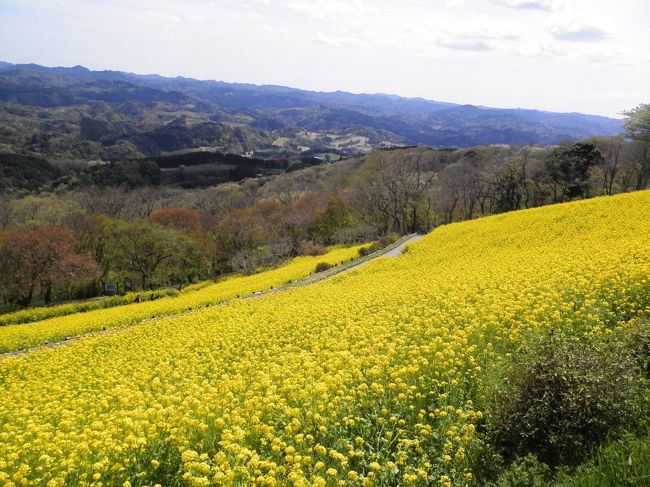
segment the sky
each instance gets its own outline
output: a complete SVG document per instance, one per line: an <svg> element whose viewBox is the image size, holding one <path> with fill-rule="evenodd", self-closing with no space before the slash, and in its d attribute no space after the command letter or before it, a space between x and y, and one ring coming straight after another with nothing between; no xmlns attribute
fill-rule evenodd
<svg viewBox="0 0 650 487"><path fill-rule="evenodd" d="M261 84L273 84L318 91L349 91L355 93L386 93L457 103L509 108L518 107L619 117L622 111L650 101L650 0L295 0L0 0L0 60L15 63L36 63L48 66L83 66L98 70L110 69L140 73Z"/></svg>

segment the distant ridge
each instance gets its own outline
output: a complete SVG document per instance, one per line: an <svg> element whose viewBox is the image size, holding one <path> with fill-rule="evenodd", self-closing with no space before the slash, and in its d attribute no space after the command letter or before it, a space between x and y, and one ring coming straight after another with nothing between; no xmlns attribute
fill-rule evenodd
<svg viewBox="0 0 650 487"><path fill-rule="evenodd" d="M212 120L221 123L234 116L240 124L270 132L302 129L310 132L344 134L360 133L373 146L392 144L421 144L436 147L461 147L495 144L531 144L548 145L600 135L613 135L621 131L622 120L600 116L575 113L559 113L519 108L503 109L402 97L388 94L354 94L340 91L318 92L273 85L259 85L195 79L182 77L169 78L158 75L142 75L117 71L92 71L82 66L66 67L46 67L34 64L15 64L0 62L0 104L9 102L49 108L98 102L111 103L151 103L155 101L184 105L193 104L196 111L210 114Z"/></svg>

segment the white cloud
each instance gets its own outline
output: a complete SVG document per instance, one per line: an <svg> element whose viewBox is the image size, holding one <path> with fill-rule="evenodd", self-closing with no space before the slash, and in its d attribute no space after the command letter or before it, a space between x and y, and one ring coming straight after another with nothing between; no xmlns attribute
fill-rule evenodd
<svg viewBox="0 0 650 487"><path fill-rule="evenodd" d="M313 17L322 19L327 18L339 18L344 21L347 16L355 17L374 14L377 10L370 4L362 0L292 0L286 5L291 9L299 13Z"/></svg>
<svg viewBox="0 0 650 487"><path fill-rule="evenodd" d="M569 22L557 23L552 26L550 30L551 35L556 39L561 41L576 42L597 42L604 41L610 38L611 34L608 30L601 26L593 23L587 23L577 20L570 20Z"/></svg>
<svg viewBox="0 0 650 487"><path fill-rule="evenodd" d="M516 49L516 53L522 56L537 58L547 58L556 57L558 58L567 57L569 53L566 49L561 48L556 42L545 40L540 42L532 42L523 44Z"/></svg>
<svg viewBox="0 0 650 487"><path fill-rule="evenodd" d="M465 8L466 6L466 0L446 0L446 5L451 9L457 10L461 10Z"/></svg>
<svg viewBox="0 0 650 487"><path fill-rule="evenodd" d="M152 18L168 22L179 22L182 20L179 16L165 12L161 11L154 11L150 10L146 11L146 15Z"/></svg>
<svg viewBox="0 0 650 487"><path fill-rule="evenodd" d="M491 0L496 4L515 9L522 10L533 10L550 11L558 9L558 2L555 0Z"/></svg>
<svg viewBox="0 0 650 487"><path fill-rule="evenodd" d="M594 63L610 66L627 67L632 66L636 64L629 54L621 49L606 47L602 49L594 50L589 51L586 55L589 60Z"/></svg>
<svg viewBox="0 0 650 487"><path fill-rule="evenodd" d="M461 39L457 40L452 40L446 41L444 40L437 42L437 45L444 47L448 49L466 51L490 51L494 49L494 47L487 43L483 41L473 40L466 40Z"/></svg>
<svg viewBox="0 0 650 487"><path fill-rule="evenodd" d="M355 38L347 37L330 37L320 32L318 32L313 35L312 40L315 43L337 48L348 47L356 48L364 46L364 42L359 39Z"/></svg>
<svg viewBox="0 0 650 487"><path fill-rule="evenodd" d="M282 34L286 34L288 33L288 29L284 27L280 26L275 26L271 24L268 24L264 26L265 30L270 33L275 35Z"/></svg>
<svg viewBox="0 0 650 487"><path fill-rule="evenodd" d="M438 23L434 26L430 27L429 32L433 35L423 40L447 49L466 51L495 51L497 44L504 42L509 43L520 38L522 34L521 29L515 24L504 22L497 24L487 17L482 16L471 20L465 20L451 24L447 23ZM413 35L417 35L416 31Z"/></svg>
<svg viewBox="0 0 650 487"><path fill-rule="evenodd" d="M232 14L233 19L238 20L245 20L258 21L262 19L263 15L259 12L255 10L248 10L246 9L241 11L237 11Z"/></svg>
<svg viewBox="0 0 650 487"><path fill-rule="evenodd" d="M510 23L506 21L497 21L484 17L480 17L473 20L460 22L454 24L453 28L447 27L447 30L451 31L457 36L475 39L498 40L514 40L522 36L522 29L516 24Z"/></svg>

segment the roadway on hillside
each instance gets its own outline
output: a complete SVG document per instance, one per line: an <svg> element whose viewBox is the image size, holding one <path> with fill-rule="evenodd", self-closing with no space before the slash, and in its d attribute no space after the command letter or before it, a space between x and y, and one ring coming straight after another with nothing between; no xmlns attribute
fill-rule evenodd
<svg viewBox="0 0 650 487"><path fill-rule="evenodd" d="M419 234L412 234L402 238L396 246L389 246L379 251L373 258L356 263L336 273L339 274L359 268L376 258L384 258L388 257L392 258L397 257L403 253L406 246L417 241L426 235Z"/></svg>
<svg viewBox="0 0 650 487"><path fill-rule="evenodd" d="M274 292L282 291L292 287L308 285L341 274L357 269L369 262L377 258L390 257L396 257L402 254L406 246L416 241L425 236L421 234L410 234L401 238L392 244L360 259L333 267L329 270L313 274L293 283L287 284L278 288L265 291L260 291L246 297L255 297L260 296Z"/></svg>
<svg viewBox="0 0 650 487"><path fill-rule="evenodd" d="M396 247L387 251L385 254L381 255L381 257L396 257L402 254L406 246L419 240L425 236L421 234L411 234L409 238Z"/></svg>

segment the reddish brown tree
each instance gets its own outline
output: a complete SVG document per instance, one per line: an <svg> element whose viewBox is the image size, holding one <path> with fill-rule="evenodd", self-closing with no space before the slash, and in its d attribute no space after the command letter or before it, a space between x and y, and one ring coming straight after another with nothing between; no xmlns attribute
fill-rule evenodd
<svg viewBox="0 0 650 487"><path fill-rule="evenodd" d="M150 217L151 221L166 227L171 228L188 233L198 239L201 232L200 215L196 210L181 208L165 208L152 213Z"/></svg>
<svg viewBox="0 0 650 487"><path fill-rule="evenodd" d="M69 230L51 224L38 227L13 229L6 232L0 245L0 288L6 301L29 305L38 289L42 293L46 304L50 303L55 290L70 290L74 283L79 286L89 283L99 276L98 266L93 259L75 251L77 241L75 235Z"/></svg>

